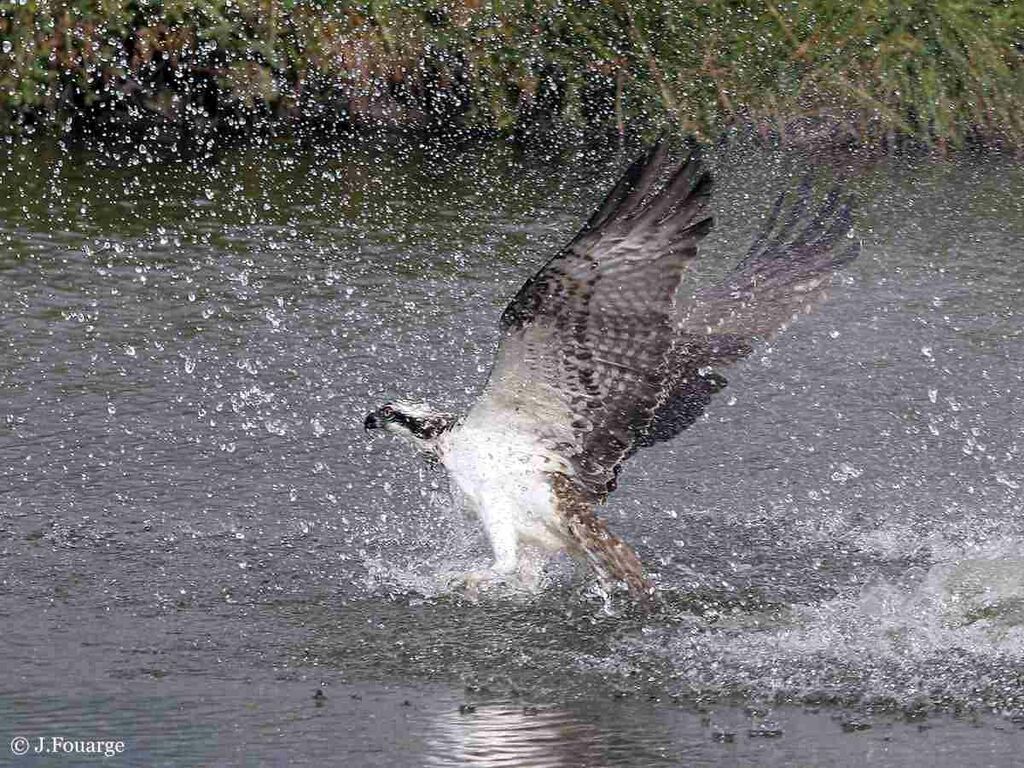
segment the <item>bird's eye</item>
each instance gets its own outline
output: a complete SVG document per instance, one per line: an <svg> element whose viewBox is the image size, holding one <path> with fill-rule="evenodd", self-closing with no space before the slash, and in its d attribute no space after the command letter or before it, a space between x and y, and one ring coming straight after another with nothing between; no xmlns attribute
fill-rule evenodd
<svg viewBox="0 0 1024 768"><path fill-rule="evenodd" d="M382 415L386 418L390 418L394 416L395 412L393 408L389 406L384 406L381 411Z"/></svg>

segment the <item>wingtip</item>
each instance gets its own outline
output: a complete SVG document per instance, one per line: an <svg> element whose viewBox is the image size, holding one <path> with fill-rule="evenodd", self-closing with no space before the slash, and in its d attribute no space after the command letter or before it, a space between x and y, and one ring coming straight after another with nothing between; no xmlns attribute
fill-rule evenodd
<svg viewBox="0 0 1024 768"><path fill-rule="evenodd" d="M707 216L688 227L686 231L698 237L703 237L715 226L715 220L714 216Z"/></svg>
<svg viewBox="0 0 1024 768"><path fill-rule="evenodd" d="M669 150L668 143L663 139L659 139L651 148L649 155L649 163L658 168L662 168L665 164L669 155Z"/></svg>
<svg viewBox="0 0 1024 768"><path fill-rule="evenodd" d="M709 169L698 167L697 169L700 173L692 187L691 194L695 196L710 196L713 192L716 182L714 175Z"/></svg>

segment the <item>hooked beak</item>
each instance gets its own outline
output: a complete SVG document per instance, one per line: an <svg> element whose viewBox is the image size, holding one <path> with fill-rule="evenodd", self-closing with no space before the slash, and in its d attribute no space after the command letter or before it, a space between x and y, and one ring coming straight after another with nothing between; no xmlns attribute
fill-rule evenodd
<svg viewBox="0 0 1024 768"><path fill-rule="evenodd" d="M364 430L369 431L380 428L381 424L376 413L371 411L366 417L364 421Z"/></svg>

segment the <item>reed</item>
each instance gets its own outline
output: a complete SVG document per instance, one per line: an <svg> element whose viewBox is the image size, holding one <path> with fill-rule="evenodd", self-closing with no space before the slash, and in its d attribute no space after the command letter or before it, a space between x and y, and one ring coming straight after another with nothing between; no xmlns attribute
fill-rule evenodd
<svg viewBox="0 0 1024 768"><path fill-rule="evenodd" d="M370 123L425 130L527 133L569 127L594 131L656 133L668 127L709 137L741 126L773 138L825 133L833 140L886 144L902 141L941 148L976 143L1024 146L1024 3L972 0L820 0L745 2L722 0L434 0L365 0L358 2L279 0L26 0L0 3L0 113L5 131L40 123L66 127L116 120L247 129L255 124Z"/></svg>

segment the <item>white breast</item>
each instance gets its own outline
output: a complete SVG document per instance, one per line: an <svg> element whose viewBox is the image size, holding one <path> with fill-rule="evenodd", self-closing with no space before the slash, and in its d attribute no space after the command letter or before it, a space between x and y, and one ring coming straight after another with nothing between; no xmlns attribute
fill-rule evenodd
<svg viewBox="0 0 1024 768"><path fill-rule="evenodd" d="M557 526L555 515L555 500L548 477L550 471L563 471L562 460L548 451L529 435L509 424L490 426L481 425L479 420L472 420L452 430L441 453L441 459L452 479L487 528L512 525L521 538L551 549L560 547L561 543L553 533Z"/></svg>

